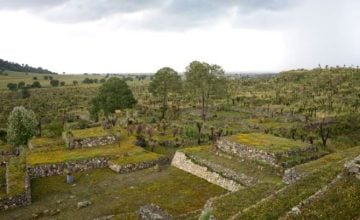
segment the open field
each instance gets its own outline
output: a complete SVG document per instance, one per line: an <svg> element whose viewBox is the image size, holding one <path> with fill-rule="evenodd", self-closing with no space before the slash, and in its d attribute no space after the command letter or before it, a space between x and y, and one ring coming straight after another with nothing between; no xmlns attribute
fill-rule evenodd
<svg viewBox="0 0 360 220"><path fill-rule="evenodd" d="M47 218L64 219L87 219L116 214L128 214L129 219L137 219L135 213L139 206L151 203L154 203L159 205L175 216L201 209L208 198L224 193L226 192L219 187L172 167L166 167L163 171L159 172L152 169L122 175L116 174L108 169L102 169L75 174L75 185L65 184L65 176L57 176L37 179L32 181L32 186L33 204L23 208L0 213L1 219L11 219L18 218L22 219L31 218L32 215L37 213L41 216L44 210L52 210L61 209L60 213L54 216L47 216ZM76 209L77 202L85 200L91 201L92 205L82 209Z"/></svg>

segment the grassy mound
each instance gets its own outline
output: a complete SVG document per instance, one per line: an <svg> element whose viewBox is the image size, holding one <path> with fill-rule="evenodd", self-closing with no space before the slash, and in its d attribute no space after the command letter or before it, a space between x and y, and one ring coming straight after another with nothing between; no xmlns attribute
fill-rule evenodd
<svg viewBox="0 0 360 220"><path fill-rule="evenodd" d="M305 143L300 141L296 141L267 134L261 133L248 133L246 134L242 133L240 134L228 137L228 140L251 147L255 148L259 150L263 150L267 152L275 153L279 153L308 147L309 145Z"/></svg>

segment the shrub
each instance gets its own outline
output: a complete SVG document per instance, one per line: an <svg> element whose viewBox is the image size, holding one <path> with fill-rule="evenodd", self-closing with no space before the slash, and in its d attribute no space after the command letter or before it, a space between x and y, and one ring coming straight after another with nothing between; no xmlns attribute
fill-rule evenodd
<svg viewBox="0 0 360 220"><path fill-rule="evenodd" d="M8 83L7 86L8 89L12 91L13 91L17 90L17 86L18 87L16 83Z"/></svg>
<svg viewBox="0 0 360 220"><path fill-rule="evenodd" d="M63 127L62 123L61 123L57 121L53 122L44 126L43 136L51 138L53 137L57 137L61 136L61 135L63 131Z"/></svg>
<svg viewBox="0 0 360 220"><path fill-rule="evenodd" d="M74 80L73 83L73 85L78 85L78 81L76 80Z"/></svg>
<svg viewBox="0 0 360 220"><path fill-rule="evenodd" d="M65 82L63 81L61 81L60 84L61 86L65 86Z"/></svg>
<svg viewBox="0 0 360 220"><path fill-rule="evenodd" d="M22 81L18 83L18 87L19 89L25 87L25 82Z"/></svg>
<svg viewBox="0 0 360 220"><path fill-rule="evenodd" d="M59 80L53 79L50 81L51 86L55 87L59 86Z"/></svg>
<svg viewBox="0 0 360 220"><path fill-rule="evenodd" d="M25 109L25 108L21 106L19 107L15 107L11 113L8 119L7 138L7 142L13 146L15 146L26 145L29 139L33 137L35 135L36 131L37 122L36 121L34 112L30 110Z"/></svg>
<svg viewBox="0 0 360 220"><path fill-rule="evenodd" d="M29 92L27 87L23 87L21 90L20 94L21 96L21 98L25 99L30 97L30 92Z"/></svg>
<svg viewBox="0 0 360 220"><path fill-rule="evenodd" d="M31 86L33 88L41 88L42 87L40 83L41 82L35 81L34 81Z"/></svg>
<svg viewBox="0 0 360 220"><path fill-rule="evenodd" d="M38 78L37 77L33 77L33 80L37 80Z"/></svg>

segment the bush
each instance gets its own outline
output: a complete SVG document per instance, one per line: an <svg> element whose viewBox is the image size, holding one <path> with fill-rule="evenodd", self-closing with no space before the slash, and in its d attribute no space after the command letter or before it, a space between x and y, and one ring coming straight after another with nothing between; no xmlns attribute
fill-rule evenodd
<svg viewBox="0 0 360 220"><path fill-rule="evenodd" d="M33 80L37 80L38 78L37 77L33 77Z"/></svg>
<svg viewBox="0 0 360 220"><path fill-rule="evenodd" d="M29 92L27 87L23 87L21 90L20 94L21 96L21 98L25 99L30 97L30 92Z"/></svg>
<svg viewBox="0 0 360 220"><path fill-rule="evenodd" d="M18 83L18 87L19 89L25 87L25 82L22 81Z"/></svg>
<svg viewBox="0 0 360 220"><path fill-rule="evenodd" d="M56 137L57 137L61 136L63 131L63 127L62 123L55 121L57 122L53 122L44 126L43 136L51 138Z"/></svg>
<svg viewBox="0 0 360 220"><path fill-rule="evenodd" d="M0 141L5 142L6 142L7 131L4 129L0 129Z"/></svg>
<svg viewBox="0 0 360 220"><path fill-rule="evenodd" d="M59 86L59 82L60 84L59 80L53 79L50 81L51 86L55 87Z"/></svg>
<svg viewBox="0 0 360 220"><path fill-rule="evenodd" d="M41 82L36 81L32 83L31 87L34 88L41 88L42 87L40 83Z"/></svg>
<svg viewBox="0 0 360 220"><path fill-rule="evenodd" d="M73 83L73 85L78 85L78 81L76 80L74 80Z"/></svg>
<svg viewBox="0 0 360 220"><path fill-rule="evenodd" d="M13 91L17 90L17 86L18 87L16 83L8 83L7 86L8 89L12 91Z"/></svg>
<svg viewBox="0 0 360 220"><path fill-rule="evenodd" d="M63 86L65 86L65 82L63 81L61 81L60 85Z"/></svg>

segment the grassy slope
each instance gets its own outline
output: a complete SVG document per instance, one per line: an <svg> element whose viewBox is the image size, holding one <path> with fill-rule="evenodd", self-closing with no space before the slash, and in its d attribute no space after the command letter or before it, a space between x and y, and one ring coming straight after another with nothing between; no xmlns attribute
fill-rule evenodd
<svg viewBox="0 0 360 220"><path fill-rule="evenodd" d="M228 139L239 143L248 146L256 148L260 150L264 150L270 152L282 152L295 149L302 148L308 146L307 144L300 141L296 141L271 135L260 133L250 133L246 134L241 134L232 136L228 138Z"/></svg>
<svg viewBox="0 0 360 220"><path fill-rule="evenodd" d="M0 219L14 219L17 215L17 219L26 219L34 213L42 212L46 209L50 210L57 209L61 210L60 214L54 217L61 219L92 219L99 216L121 213L134 213L140 206L151 203L155 203L166 210L171 214L178 215L196 210L201 209L208 198L225 193L225 190L187 173L172 167L168 168L160 172L150 169L122 175L116 174L108 169L101 169L75 174L75 186L65 184L65 176L55 176L47 178L40 178L32 181L32 187L33 203L29 206L20 209L12 210L0 214ZM89 200L93 203L89 208L77 209L76 207L77 201ZM61 204L56 203L57 200L62 200ZM75 195L73 199L69 198L70 195Z"/></svg>
<svg viewBox="0 0 360 220"><path fill-rule="evenodd" d="M354 177L348 177L342 179L333 186L326 191L324 195L321 196L311 203L302 208L302 213L298 216L291 216L286 219L340 219L338 220L347 219L356 219L359 217L360 203L360 180Z"/></svg>
<svg viewBox="0 0 360 220"><path fill-rule="evenodd" d="M240 219L277 219L280 217L285 215L291 208L295 206L302 201L315 193L328 183L331 182L342 169L345 161L351 159L360 154L360 148L358 147L351 149L351 153L347 155L343 155L339 160L331 161L327 164L323 164L318 167L313 167L313 171L311 172L300 180L293 184L288 186L285 190L263 203L261 203L256 206L249 209L237 218Z"/></svg>

